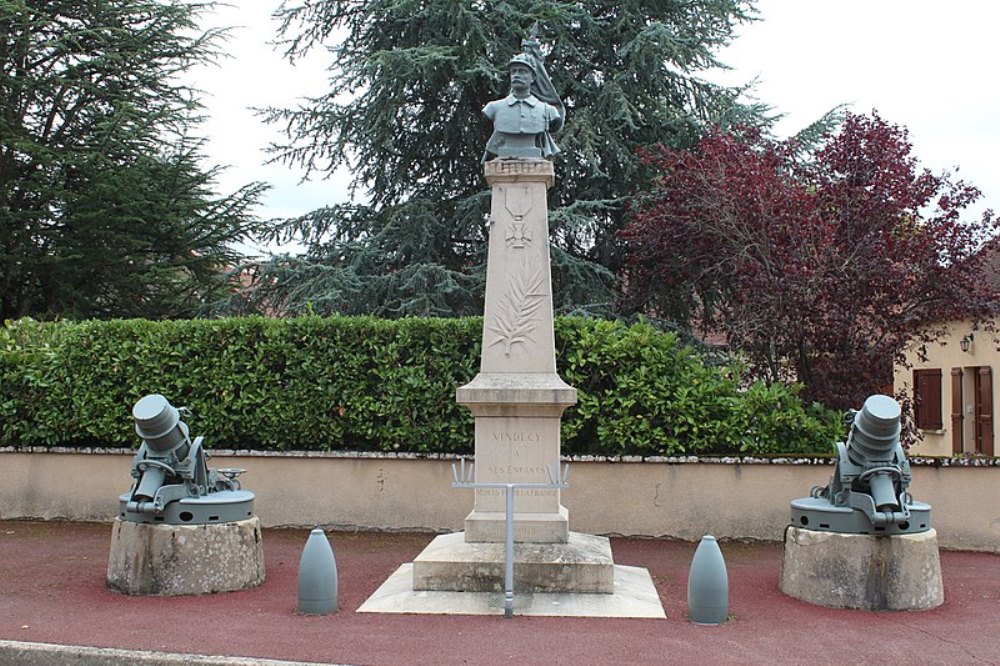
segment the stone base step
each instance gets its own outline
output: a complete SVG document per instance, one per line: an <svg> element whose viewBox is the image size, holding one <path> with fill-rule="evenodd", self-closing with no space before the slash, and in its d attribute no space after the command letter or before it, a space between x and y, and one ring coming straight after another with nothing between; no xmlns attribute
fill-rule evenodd
<svg viewBox="0 0 1000 666"><path fill-rule="evenodd" d="M614 566L609 539L570 531L568 543L514 543L514 589L518 592L551 592L609 594L614 593ZM430 591L498 592L504 590L504 576L505 548L503 543L466 542L464 532L437 536L413 562L413 591Z"/></svg>
<svg viewBox="0 0 1000 666"><path fill-rule="evenodd" d="M558 512L545 513L539 512L514 512L514 539L516 543L527 542L557 544L564 544L568 542L570 532L568 510L565 506L559 505ZM465 540L469 542L490 542L505 543L506 535L506 512L495 512L474 510L465 518Z"/></svg>
<svg viewBox="0 0 1000 666"><path fill-rule="evenodd" d="M648 571L644 568L614 565L614 594L542 593L522 593L514 596L514 616L596 617L665 619L665 614L656 588ZM404 563L357 609L359 613L478 615L505 615L505 597L503 592L412 591L412 563Z"/></svg>

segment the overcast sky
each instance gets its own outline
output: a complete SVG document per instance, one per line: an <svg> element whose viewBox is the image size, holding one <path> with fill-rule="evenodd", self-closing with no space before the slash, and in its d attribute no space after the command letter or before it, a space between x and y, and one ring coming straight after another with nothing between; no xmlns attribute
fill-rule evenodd
<svg viewBox="0 0 1000 666"><path fill-rule="evenodd" d="M996 34L1000 24L1000 3L971 0L757 0L761 20L741 28L735 42L719 55L734 70L712 78L735 85L757 78L756 97L785 116L776 129L781 137L795 133L838 104L846 103L853 112L868 113L876 109L885 120L908 127L916 156L934 172L959 169L959 176L980 188L985 195L975 214L987 207L1000 211L1000 94ZM220 180L220 189L227 192L256 179L273 184L260 213L264 217L289 217L347 199L347 175L302 184L300 172L282 165L265 165L267 143L279 138L276 129L265 126L249 109L264 106L292 106L301 96L322 94L326 88L325 55L289 66L268 43L274 39L275 22L269 18L278 0L236 1L240 7L222 7L206 18L212 26L237 26L227 47L233 57L196 73L196 83L204 92L209 119L202 127L212 164L231 165Z"/></svg>

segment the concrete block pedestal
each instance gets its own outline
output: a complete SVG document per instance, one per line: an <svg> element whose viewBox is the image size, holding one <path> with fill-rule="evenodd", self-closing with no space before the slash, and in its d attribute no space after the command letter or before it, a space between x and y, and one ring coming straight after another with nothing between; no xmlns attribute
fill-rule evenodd
<svg viewBox="0 0 1000 666"><path fill-rule="evenodd" d="M140 523L116 519L114 523L107 574L107 586L126 594L175 596L234 591L256 586L264 582L265 574L260 523L256 516L248 519L234 522L192 525L175 525Z"/></svg>
<svg viewBox="0 0 1000 666"><path fill-rule="evenodd" d="M591 594L612 594L614 590L614 565L609 539L570 531L567 543L516 543L514 549L514 570L515 592L557 592ZM503 543L476 543L466 541L462 532L437 536L413 562L413 591L503 592L504 588L504 570L505 556Z"/></svg>
<svg viewBox="0 0 1000 666"><path fill-rule="evenodd" d="M553 372L546 374L514 373L481 373L470 383L456 390L458 402L469 408L475 419L475 476L477 482L514 482L545 483L548 479L547 468L555 474L560 470L560 419L564 410L576 402L576 392ZM566 543L569 535L569 512L561 503L560 490L521 488L515 490L515 541ZM504 542L506 530L506 494L503 488L475 489L475 505L465 521L465 539L470 542Z"/></svg>
<svg viewBox="0 0 1000 666"><path fill-rule="evenodd" d="M780 590L790 596L819 606L871 610L924 610L938 607L944 600L936 530L909 535L876 536L818 531L789 526L785 534Z"/></svg>

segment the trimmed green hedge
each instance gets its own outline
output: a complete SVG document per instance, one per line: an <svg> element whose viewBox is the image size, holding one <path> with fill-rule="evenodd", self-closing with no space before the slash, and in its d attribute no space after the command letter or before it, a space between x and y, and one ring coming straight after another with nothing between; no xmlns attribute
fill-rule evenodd
<svg viewBox="0 0 1000 666"><path fill-rule="evenodd" d="M481 318L384 320L362 317L304 317L280 320L256 318L154 322L145 320L44 324L25 320L0 328L0 444L11 446L138 446L130 416L131 404L147 393L159 392L192 412L185 419L210 448L450 452L470 453L473 445L473 421L469 412L455 403L455 387L472 379L478 370ZM559 374L579 391L579 401L563 418L563 452L568 454L637 455L810 453L828 452L840 433L839 416L817 406L803 407L795 388L746 382L743 367L710 365L671 334L646 325L562 317L555 322Z"/></svg>

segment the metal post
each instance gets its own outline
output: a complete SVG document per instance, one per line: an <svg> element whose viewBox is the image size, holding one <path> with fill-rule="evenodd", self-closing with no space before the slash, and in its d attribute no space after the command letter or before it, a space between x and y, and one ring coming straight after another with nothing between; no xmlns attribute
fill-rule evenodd
<svg viewBox="0 0 1000 666"><path fill-rule="evenodd" d="M549 483L515 482L504 483L496 482L474 482L474 464L467 467L465 459L460 458L460 469L452 463L453 488L505 488L506 511L505 522L505 618L513 618L513 599L514 581L513 577L514 553L514 492L516 488L561 489L568 488L568 463L560 470L557 465L555 476L550 466L545 466Z"/></svg>
<svg viewBox="0 0 1000 666"><path fill-rule="evenodd" d="M506 486L506 525L505 548L505 617L510 619L513 615L513 589L514 537L514 484L509 482Z"/></svg>

